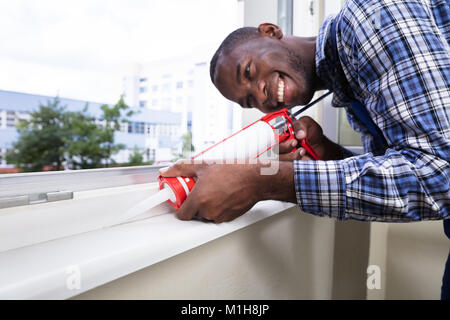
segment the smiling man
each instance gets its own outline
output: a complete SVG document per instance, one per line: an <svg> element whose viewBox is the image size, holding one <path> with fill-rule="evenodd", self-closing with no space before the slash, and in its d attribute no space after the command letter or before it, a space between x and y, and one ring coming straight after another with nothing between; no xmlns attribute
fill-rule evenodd
<svg viewBox="0 0 450 320"><path fill-rule="evenodd" d="M304 117L294 124L298 141L306 137L324 161L312 161L301 147L294 153L288 153L299 141L280 144L281 159L278 173L272 176L260 175L261 164L236 165L192 164L180 162L160 173L166 176L198 176L198 181L192 192L176 214L181 220L199 216L216 222L229 221L244 213L260 200L271 199L296 202L304 212L341 219L399 222L444 219L448 225L450 201L449 181L450 171L450 58L449 49L450 27L450 10L446 0L418 1L367 1L351 0L346 3L340 13L323 21L317 38L285 36L276 25L265 23L256 28L241 28L232 33L224 40L211 61L211 81L224 96L246 108L256 108L266 113L308 103L318 89L333 90L332 106L345 108L351 125L361 135L365 151L363 155L355 155L325 137L319 125L312 118Z"/></svg>
<svg viewBox="0 0 450 320"><path fill-rule="evenodd" d="M325 87L315 75L315 50L316 38L284 37L282 31L273 24L265 23L256 28L251 27L239 29L225 40L214 56L211 63L211 80L225 97L240 104L243 108L257 108L266 113L275 111L285 107L290 108L297 105L304 105L310 100L317 89Z"/></svg>

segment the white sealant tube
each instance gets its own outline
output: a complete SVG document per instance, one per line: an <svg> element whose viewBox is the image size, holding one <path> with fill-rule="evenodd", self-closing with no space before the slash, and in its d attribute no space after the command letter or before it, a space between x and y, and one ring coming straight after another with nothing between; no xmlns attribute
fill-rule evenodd
<svg viewBox="0 0 450 320"><path fill-rule="evenodd" d="M196 160L220 160L243 159L253 159L267 156L267 150L270 149L277 144L277 137L272 127L264 121L258 121L253 124L245 128L193 157L192 158ZM270 156L275 156L272 152Z"/></svg>

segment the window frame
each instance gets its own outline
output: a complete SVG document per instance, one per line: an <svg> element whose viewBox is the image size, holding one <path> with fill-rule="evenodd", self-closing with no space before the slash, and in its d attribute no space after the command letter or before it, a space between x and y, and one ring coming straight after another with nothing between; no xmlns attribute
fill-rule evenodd
<svg viewBox="0 0 450 320"><path fill-rule="evenodd" d="M75 170L25 173L5 174L0 174L0 209L24 205L29 205L54 201L58 201L57 193L63 193L68 194L76 192L130 185L146 183L150 181L156 181L159 174L158 169L165 166L159 165L150 165L146 166L141 166L110 168Z"/></svg>

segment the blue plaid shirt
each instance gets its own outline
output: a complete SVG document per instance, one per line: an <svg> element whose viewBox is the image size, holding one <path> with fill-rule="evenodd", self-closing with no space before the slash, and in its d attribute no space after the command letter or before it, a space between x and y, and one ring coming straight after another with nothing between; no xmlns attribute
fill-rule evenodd
<svg viewBox="0 0 450 320"><path fill-rule="evenodd" d="M346 108L348 120L355 131L360 133L365 151L364 155L354 155L338 161L294 161L294 177L298 204L304 212L341 219L353 219L371 221L401 222L450 218L450 193L449 189L450 163L450 16L449 3L445 0L414 1L376 0L369 1L349 0L336 16L328 17L321 26L316 45L316 72L319 77L333 93L332 106ZM349 105L352 95L365 106L375 124L379 127L389 146L380 146L369 132L355 116ZM336 38L341 70L335 71L331 41L331 24L336 18Z"/></svg>

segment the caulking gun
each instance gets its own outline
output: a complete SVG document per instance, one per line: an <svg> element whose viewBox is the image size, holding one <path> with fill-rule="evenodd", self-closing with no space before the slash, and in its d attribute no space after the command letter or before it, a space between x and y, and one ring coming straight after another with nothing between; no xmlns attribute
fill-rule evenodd
<svg viewBox="0 0 450 320"><path fill-rule="evenodd" d="M286 108L266 115L235 133L194 156L190 159L198 161L244 159L252 159L261 158L268 155L277 144L288 140L295 139L295 134L293 126L293 121L297 120L300 114L323 99L332 92L328 92L323 95L292 114ZM160 191L153 196L137 204L120 217L120 221L123 222L146 211L151 208L165 201L167 201L177 210L182 204L195 185L195 180L191 177L165 177L159 176L158 178ZM315 160L321 160L305 138L300 141L300 147L303 147Z"/></svg>

